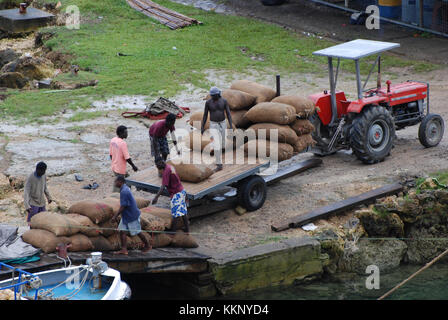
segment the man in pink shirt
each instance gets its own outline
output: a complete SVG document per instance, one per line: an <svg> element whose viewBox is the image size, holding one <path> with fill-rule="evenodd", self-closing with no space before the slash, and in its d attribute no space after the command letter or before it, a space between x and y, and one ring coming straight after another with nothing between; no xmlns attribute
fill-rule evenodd
<svg viewBox="0 0 448 320"><path fill-rule="evenodd" d="M127 127L120 125L116 130L117 137L112 138L110 142L110 150L111 168L117 178L119 176L127 177L126 164L129 163L132 167L134 171L138 171L138 168L134 164L131 159L129 154L126 142L124 141L128 136ZM114 192L119 192L115 186L114 187Z"/></svg>

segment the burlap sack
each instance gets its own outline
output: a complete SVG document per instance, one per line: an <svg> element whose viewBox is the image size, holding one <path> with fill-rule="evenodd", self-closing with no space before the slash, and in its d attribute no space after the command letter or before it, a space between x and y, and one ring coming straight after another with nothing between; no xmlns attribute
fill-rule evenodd
<svg viewBox="0 0 448 320"><path fill-rule="evenodd" d="M296 112L295 108L289 105L280 103L268 102L264 102L256 105L249 110L246 114L247 119L254 123L268 123L285 124L289 124L296 120Z"/></svg>
<svg viewBox="0 0 448 320"><path fill-rule="evenodd" d="M150 200L140 197L134 197L136 201L137 205L138 208L141 209L147 207L151 202Z"/></svg>
<svg viewBox="0 0 448 320"><path fill-rule="evenodd" d="M163 233L158 233L160 234L155 234L153 239L152 240L152 244L153 248L167 247L168 246L172 243L172 237L167 234Z"/></svg>
<svg viewBox="0 0 448 320"><path fill-rule="evenodd" d="M167 226L166 225L164 220L158 217L151 214L152 213L143 212L142 210L140 220L141 218L141 226L143 230L154 231L164 231Z"/></svg>
<svg viewBox="0 0 448 320"><path fill-rule="evenodd" d="M201 133L198 129L194 131L190 132L188 140L188 146L191 150L196 151L203 151L211 142L210 137L207 135L201 135ZM212 146L210 146L210 149L212 149Z"/></svg>
<svg viewBox="0 0 448 320"><path fill-rule="evenodd" d="M256 97L243 91L230 89L224 89L221 94L221 95L227 102L229 106L229 109L234 110L248 109L254 105L256 100ZM208 94L204 100L208 100L212 98Z"/></svg>
<svg viewBox="0 0 448 320"><path fill-rule="evenodd" d="M114 214L118 213L120 207L120 203L119 196L118 194L118 198L107 197L101 201L107 205L112 208Z"/></svg>
<svg viewBox="0 0 448 320"><path fill-rule="evenodd" d="M260 138L261 131L265 129L265 139L271 140L271 131L273 134L276 129L277 133L277 139L279 140L273 142L283 143L294 144L298 138L296 133L289 126L285 125L281 125L269 123L260 123L252 125L247 130L254 130L258 138Z"/></svg>
<svg viewBox="0 0 448 320"><path fill-rule="evenodd" d="M110 219L98 225L101 231L101 234L106 237L108 237L118 233L118 230L117 230L119 222L113 221Z"/></svg>
<svg viewBox="0 0 448 320"><path fill-rule="evenodd" d="M102 252L107 251L111 251L115 250L115 249L109 241L108 239L103 236L98 236L94 237L89 237L90 240L93 246L93 249L91 250Z"/></svg>
<svg viewBox="0 0 448 320"><path fill-rule="evenodd" d="M77 234L66 238L68 238L71 245L68 249L68 251L76 252L80 252L89 251L93 250L93 245L89 238L85 235L81 234Z"/></svg>
<svg viewBox="0 0 448 320"><path fill-rule="evenodd" d="M172 239L171 246L175 247L186 248L196 248L199 246L197 242L191 234L187 234L180 230L177 230L175 234Z"/></svg>
<svg viewBox="0 0 448 320"><path fill-rule="evenodd" d="M249 157L257 156L259 158L266 158L264 157L271 158L275 156L271 154L271 149L277 152L277 161L283 161L288 159L292 157L294 151L293 146L285 143L279 143L271 142L268 140L260 140L251 140L247 142L244 146L245 155ZM255 150L256 154L252 154L252 150Z"/></svg>
<svg viewBox="0 0 448 320"><path fill-rule="evenodd" d="M235 111L231 111L232 121L236 128L242 128L244 129L251 125L251 121L246 117L247 110L239 110Z"/></svg>
<svg viewBox="0 0 448 320"><path fill-rule="evenodd" d="M193 163L187 164L183 163L175 164L170 161L166 162L173 166L178 174L181 181L196 183L203 181L209 177L213 174L213 170L204 164L191 164Z"/></svg>
<svg viewBox="0 0 448 320"><path fill-rule="evenodd" d="M309 146L313 146L317 143L316 142L312 137L311 134L307 134L299 136L296 142L293 146L295 154L303 151Z"/></svg>
<svg viewBox="0 0 448 320"><path fill-rule="evenodd" d="M94 224L99 224L113 217L113 209L109 206L101 201L91 200L83 200L85 201L80 201L74 204L69 208L68 213L75 213L83 215L89 217Z"/></svg>
<svg viewBox="0 0 448 320"><path fill-rule="evenodd" d="M204 113L202 112L204 111L199 111L191 114L188 123L195 128L199 130L201 130L201 126ZM204 131L210 128L210 114L209 112L207 120L204 127ZM230 127L229 123L227 120L227 113L225 113L226 123L228 130ZM234 129L236 128L234 123L232 123Z"/></svg>
<svg viewBox="0 0 448 320"><path fill-rule="evenodd" d="M27 243L37 248L39 248L45 253L50 253L55 252L58 244L62 242L67 243L68 242L67 238L63 237L58 237L53 233L49 231L40 229L30 229L25 232L22 236L22 240Z"/></svg>
<svg viewBox="0 0 448 320"><path fill-rule="evenodd" d="M248 93L256 97L255 103L268 102L275 98L276 94L276 91L268 87L251 81L245 80L236 80L231 85L231 89L238 90Z"/></svg>
<svg viewBox="0 0 448 320"><path fill-rule="evenodd" d="M98 226L93 223L88 217L78 214L67 214L65 215L69 220L73 221L71 223L79 229L79 232L89 237L93 237L97 236L101 234L101 232Z"/></svg>
<svg viewBox="0 0 448 320"><path fill-rule="evenodd" d="M293 106L296 110L296 114L303 118L307 118L315 112L315 107L316 109L314 102L307 98L295 95L282 95L284 96L280 96L273 99L272 102L275 102L287 104Z"/></svg>
<svg viewBox="0 0 448 320"><path fill-rule="evenodd" d="M315 129L314 125L308 120L306 119L298 119L291 123L290 126L295 132L298 136L306 134L312 133Z"/></svg>
<svg viewBox="0 0 448 320"><path fill-rule="evenodd" d="M172 219L171 210L166 208L162 208L153 206L149 206L141 209L141 213L150 214L161 219L165 228L170 228L172 223Z"/></svg>
<svg viewBox="0 0 448 320"><path fill-rule="evenodd" d="M75 234L79 232L78 224L73 221L69 219L64 215L57 213L49 212L41 212L33 216L30 221L30 229L41 229L46 230L51 232L57 236L69 236Z"/></svg>
<svg viewBox="0 0 448 320"><path fill-rule="evenodd" d="M109 242L112 248L112 250L120 250L121 248L121 243L120 234L117 232L107 237L107 239Z"/></svg>

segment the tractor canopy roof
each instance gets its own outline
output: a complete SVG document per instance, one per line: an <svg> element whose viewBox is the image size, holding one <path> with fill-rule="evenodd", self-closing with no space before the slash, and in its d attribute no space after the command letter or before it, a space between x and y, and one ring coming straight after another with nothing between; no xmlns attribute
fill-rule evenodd
<svg viewBox="0 0 448 320"><path fill-rule="evenodd" d="M327 48L313 52L314 55L332 57L345 59L358 60L361 58L371 55L380 53L400 46L400 44L396 43L376 41L371 40L357 39L344 43L340 44Z"/></svg>

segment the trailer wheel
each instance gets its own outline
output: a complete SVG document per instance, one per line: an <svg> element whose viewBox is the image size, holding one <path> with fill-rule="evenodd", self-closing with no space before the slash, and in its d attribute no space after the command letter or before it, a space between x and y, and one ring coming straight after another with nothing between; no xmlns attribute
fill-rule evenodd
<svg viewBox="0 0 448 320"><path fill-rule="evenodd" d="M369 164L377 163L384 160L389 155L393 145L393 141L395 137L395 127L393 118L389 111L383 107L379 106L372 106L368 107L365 107L362 113L356 117L350 130L350 145L356 157L364 163Z"/></svg>
<svg viewBox="0 0 448 320"><path fill-rule="evenodd" d="M266 199L267 192L266 183L263 178L257 175L253 175L241 181L238 187L238 200L239 204L249 211L254 211L260 208L264 203Z"/></svg>
<svg viewBox="0 0 448 320"><path fill-rule="evenodd" d="M444 132L444 120L440 115L436 114L427 114L420 124L419 129L418 135L420 143L427 148L437 146L440 142L443 136Z"/></svg>

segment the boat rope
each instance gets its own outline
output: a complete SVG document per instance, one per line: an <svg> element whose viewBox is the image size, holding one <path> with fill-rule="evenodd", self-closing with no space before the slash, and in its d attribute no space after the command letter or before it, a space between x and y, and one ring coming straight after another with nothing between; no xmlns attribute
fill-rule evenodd
<svg viewBox="0 0 448 320"><path fill-rule="evenodd" d="M428 263L423 267L397 285L393 288L377 299L378 300L382 300L387 297L399 288L405 284L419 274L428 268L443 257L448 253L448 249L442 253Z"/></svg>
<svg viewBox="0 0 448 320"><path fill-rule="evenodd" d="M62 282L57 285L56 286L49 289L40 289L38 292L38 296L40 299L51 300L67 300L73 297L80 292L85 283L89 273L89 268L90 270L91 266L86 266L88 267L83 267L76 273L68 277ZM66 284L74 278L83 272L85 270L85 274L79 286L72 291L62 296L55 298L54 297L54 290L59 287L65 284Z"/></svg>

